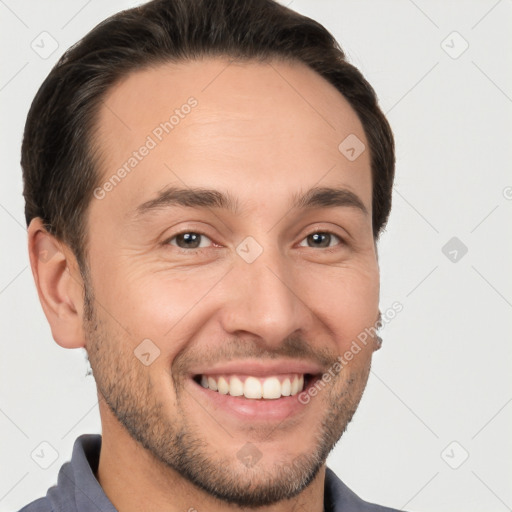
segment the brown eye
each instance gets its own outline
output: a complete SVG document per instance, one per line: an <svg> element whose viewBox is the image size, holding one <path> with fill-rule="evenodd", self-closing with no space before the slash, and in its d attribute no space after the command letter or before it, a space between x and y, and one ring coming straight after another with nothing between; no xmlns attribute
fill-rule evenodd
<svg viewBox="0 0 512 512"><path fill-rule="evenodd" d="M169 245L174 245L182 249L194 249L208 247L208 244L204 244L205 239L211 242L209 238L202 234L194 232L184 232L176 235L168 240Z"/></svg>

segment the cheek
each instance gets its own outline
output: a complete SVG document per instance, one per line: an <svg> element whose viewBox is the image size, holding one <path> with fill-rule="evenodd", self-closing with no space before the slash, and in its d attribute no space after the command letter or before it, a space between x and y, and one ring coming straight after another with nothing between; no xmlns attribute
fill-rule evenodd
<svg viewBox="0 0 512 512"><path fill-rule="evenodd" d="M331 268L323 272L319 271L314 274L310 274L308 279L302 282L302 295L307 298L306 303L317 315L336 335L344 343L349 342L366 328L375 324L378 315L380 286L378 267L374 265L369 265L363 268L355 266L343 268Z"/></svg>
<svg viewBox="0 0 512 512"><path fill-rule="evenodd" d="M164 356L173 356L182 349L191 333L185 331L193 319L199 321L197 315L203 310L208 298L208 292L218 280L218 275L214 272L202 272L200 276L187 271L176 271L148 269L143 265L131 268L128 264L124 269L121 265L116 267L105 265L101 272L102 276L98 276L97 298L108 316L117 324L121 326L125 336L135 349L145 338L151 340Z"/></svg>

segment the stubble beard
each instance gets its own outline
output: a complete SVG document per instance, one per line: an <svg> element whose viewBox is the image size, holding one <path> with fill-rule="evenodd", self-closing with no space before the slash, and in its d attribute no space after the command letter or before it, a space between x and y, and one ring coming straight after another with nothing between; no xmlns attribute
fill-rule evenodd
<svg viewBox="0 0 512 512"><path fill-rule="evenodd" d="M321 392L328 393L326 412L316 428L314 446L305 449L302 453L291 460L277 462L270 466L256 463L253 467L245 467L237 457L213 457L214 450L207 442L204 435L197 426L190 424L180 410L172 418L164 409L162 402L158 401L150 375L146 367L137 360L133 354L119 353L127 344L97 316L92 288L86 282L84 308L84 328L87 345L87 354L100 396L105 401L113 415L132 437L146 449L155 462L171 469L209 495L230 504L252 509L269 505L295 497L305 490L318 474L329 454L345 431L358 406L367 382L370 366L351 376L341 390L332 385ZM182 387L178 385L175 390L178 409L187 397L183 397Z"/></svg>

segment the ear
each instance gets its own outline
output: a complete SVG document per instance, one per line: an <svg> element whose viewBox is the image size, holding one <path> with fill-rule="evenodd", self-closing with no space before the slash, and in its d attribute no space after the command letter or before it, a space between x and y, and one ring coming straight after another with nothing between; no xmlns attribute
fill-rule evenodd
<svg viewBox="0 0 512 512"><path fill-rule="evenodd" d="M84 285L75 256L67 245L58 240L46 230L41 218L32 219L28 229L28 247L31 267L40 301L44 312L50 326L54 340L61 346L65 348L78 348L85 347L85 341L82 328L83 294Z"/></svg>
<svg viewBox="0 0 512 512"><path fill-rule="evenodd" d="M377 333L373 336L374 340L374 346L373 350L376 351L380 349L382 345L382 339ZM378 332L380 330L383 324L382 323L382 314L380 309L379 308L377 320L374 325L376 326Z"/></svg>

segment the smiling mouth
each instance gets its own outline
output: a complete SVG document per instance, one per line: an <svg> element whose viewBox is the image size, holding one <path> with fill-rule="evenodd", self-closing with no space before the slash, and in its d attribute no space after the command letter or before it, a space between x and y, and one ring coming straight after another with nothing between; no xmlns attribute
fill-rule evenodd
<svg viewBox="0 0 512 512"><path fill-rule="evenodd" d="M259 377L248 375L217 375L211 375L203 374L194 376L193 380L204 388L221 394L253 400L273 400L296 395L304 390L314 382L320 376L309 374L290 373L286 374L273 375L266 377Z"/></svg>

